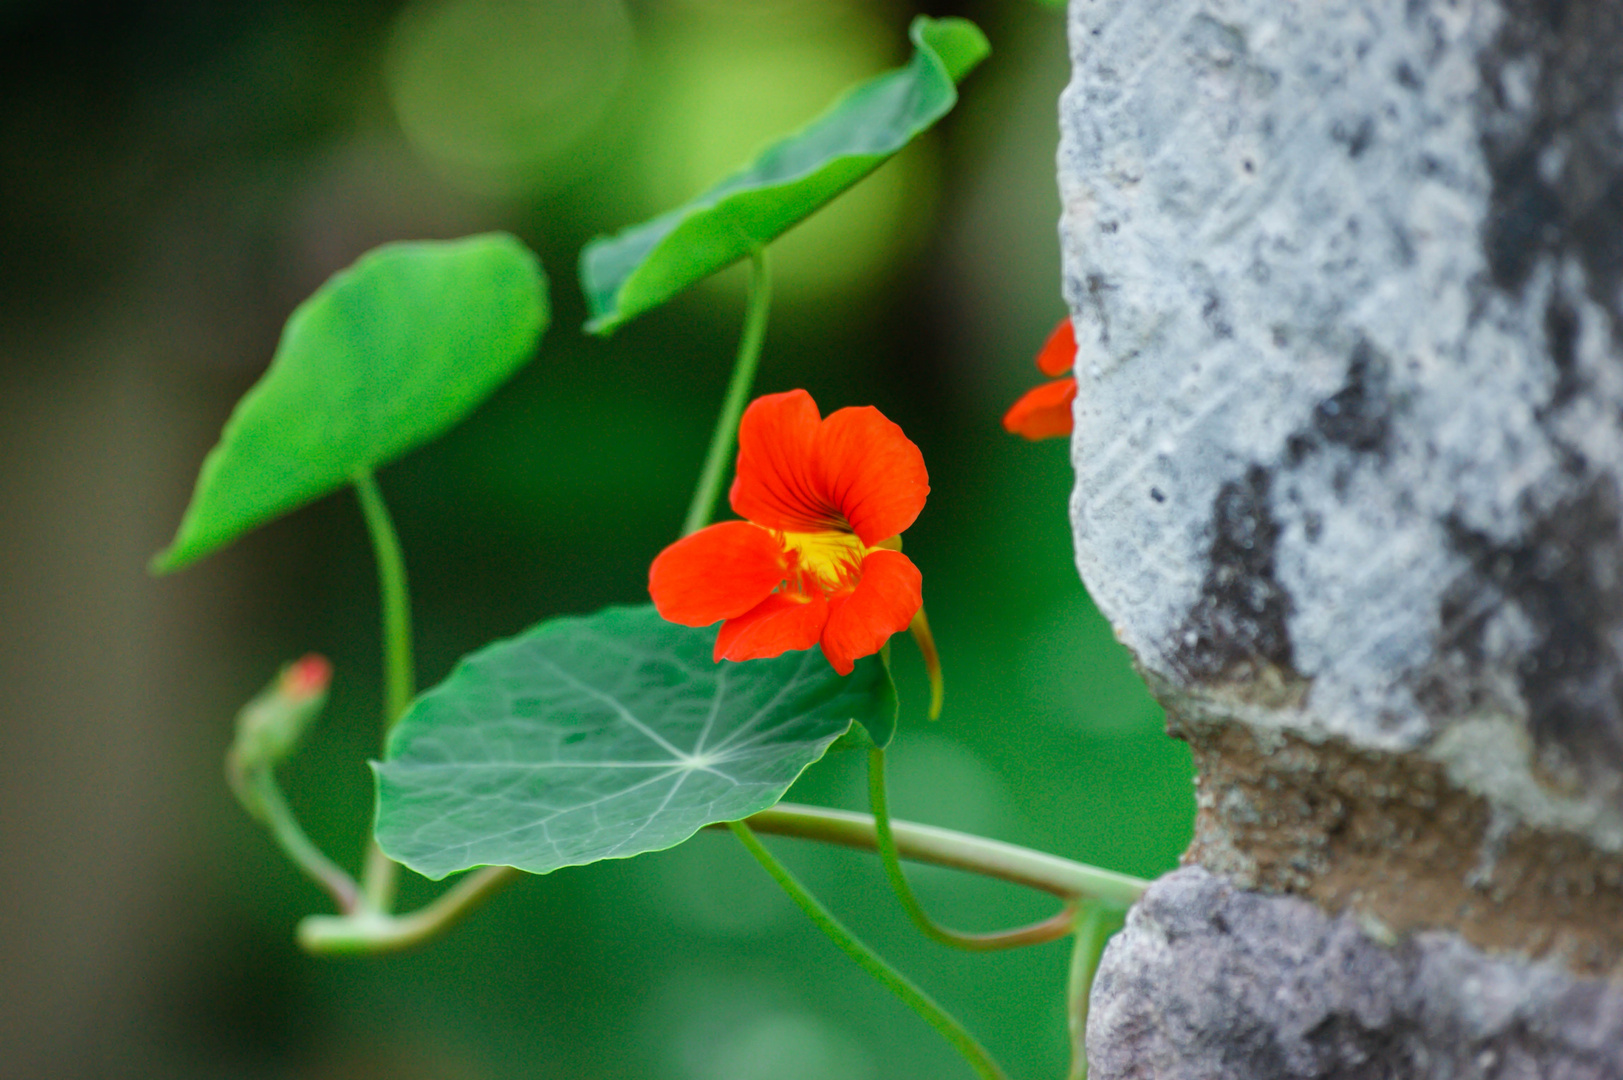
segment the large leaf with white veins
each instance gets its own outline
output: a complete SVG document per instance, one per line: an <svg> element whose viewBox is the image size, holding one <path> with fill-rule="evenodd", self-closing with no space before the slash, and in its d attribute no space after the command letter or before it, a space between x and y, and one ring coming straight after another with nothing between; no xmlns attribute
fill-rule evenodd
<svg viewBox="0 0 1623 1080"><path fill-rule="evenodd" d="M856 720L885 742L896 718L894 688L878 657L865 658L849 678L836 675L819 649L741 663L712 661L715 631L668 624L651 607L612 608L588 617L555 619L467 657L444 683L420 697L390 736L386 760L378 765L377 841L388 855L432 879L478 865L507 865L536 873L672 847L710 823L739 819L769 807Z"/></svg>

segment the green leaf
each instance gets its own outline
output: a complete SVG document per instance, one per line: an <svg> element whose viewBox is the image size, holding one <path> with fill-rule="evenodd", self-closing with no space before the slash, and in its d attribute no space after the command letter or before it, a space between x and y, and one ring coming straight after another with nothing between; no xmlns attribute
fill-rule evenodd
<svg viewBox="0 0 1623 1080"><path fill-rule="evenodd" d="M715 630L678 627L646 606L553 620L466 657L444 683L421 696L390 735L385 761L374 766L378 779L377 841L388 855L432 879L482 864L508 865L535 873L670 848L707 824L742 818L776 804L793 781L855 721L875 725L885 738L894 720L894 692L878 657L865 658L850 677L839 677L818 649L742 663L712 661Z"/></svg>
<svg viewBox="0 0 1623 1080"><path fill-rule="evenodd" d="M768 147L750 165L679 208L613 236L592 241L582 250L580 274L591 317L585 329L603 335L773 240L867 175L951 109L957 99L956 84L990 52L985 36L968 20L918 17L909 30L917 51L909 64L856 86L804 129Z"/></svg>
<svg viewBox="0 0 1623 1080"><path fill-rule="evenodd" d="M487 234L454 241L398 243L377 248L332 278L291 314L268 371L242 398L202 467L194 493L172 545L153 560L153 572L173 571L229 543L238 536L349 483L358 470L377 467L434 438L458 423L530 358L549 318L545 278L537 258L511 235Z"/></svg>

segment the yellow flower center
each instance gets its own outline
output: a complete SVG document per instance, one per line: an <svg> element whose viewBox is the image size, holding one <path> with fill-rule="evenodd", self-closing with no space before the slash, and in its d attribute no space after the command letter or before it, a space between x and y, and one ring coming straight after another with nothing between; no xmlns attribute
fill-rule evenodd
<svg viewBox="0 0 1623 1080"><path fill-rule="evenodd" d="M805 597L809 587L826 594L847 591L854 588L860 579L862 561L869 552L881 549L901 551L900 536L887 538L871 548L864 545L860 538L852 532L825 530L813 532L785 532L780 535L785 550L789 555L789 572L788 589Z"/></svg>
<svg viewBox="0 0 1623 1080"><path fill-rule="evenodd" d="M868 549L854 533L835 531L804 532L786 532L782 534L784 548L790 555L791 578L789 584L793 591L805 593L808 585L826 593L852 588L860 576L861 562Z"/></svg>

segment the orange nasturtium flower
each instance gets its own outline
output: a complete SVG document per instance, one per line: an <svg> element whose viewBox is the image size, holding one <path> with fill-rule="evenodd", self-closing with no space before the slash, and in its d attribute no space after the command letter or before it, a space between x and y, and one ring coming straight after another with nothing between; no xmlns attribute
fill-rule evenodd
<svg viewBox="0 0 1623 1080"><path fill-rule="evenodd" d="M819 644L836 672L849 675L856 659L878 652L893 634L907 628L922 607L921 572L900 550L899 536L920 514L930 487L921 452L895 424L871 407L841 409L823 419L808 392L796 390L757 398L745 411L739 427L739 454L729 502L743 520L710 525L668 546L651 565L649 591L658 612L669 621L698 628L723 620L714 648L716 661L767 658Z"/></svg>
<svg viewBox="0 0 1623 1080"><path fill-rule="evenodd" d="M1007 431L1034 441L1052 437L1069 436L1073 429L1072 403L1077 395L1077 385L1074 377L1064 377L1041 385L1026 393L1009 410L1002 421ZM1037 366L1046 375L1052 377L1062 375L1073 367L1077 350L1071 319L1063 318L1045 343L1036 359Z"/></svg>

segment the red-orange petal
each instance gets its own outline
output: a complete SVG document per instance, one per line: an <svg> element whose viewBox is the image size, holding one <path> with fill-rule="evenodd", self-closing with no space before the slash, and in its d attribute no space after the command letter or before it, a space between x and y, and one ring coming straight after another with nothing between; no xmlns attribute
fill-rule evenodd
<svg viewBox="0 0 1623 1080"><path fill-rule="evenodd" d="M1070 371L1074 365L1077 349L1073 326L1070 317L1061 320L1044 344L1036 358L1037 367L1047 376L1056 377Z"/></svg>
<svg viewBox="0 0 1623 1080"><path fill-rule="evenodd" d="M830 602L829 616L821 637L822 650L837 673L849 675L856 659L878 652L893 634L906 629L922 605L922 574L907 557L898 552L879 550L869 553L863 560L861 578L853 592Z"/></svg>
<svg viewBox="0 0 1623 1080"><path fill-rule="evenodd" d="M814 592L806 597L785 590L772 595L747 612L726 621L718 633L713 655L716 662L724 659L736 661L776 657L787 651L810 649L817 642L829 615L829 604L821 594Z"/></svg>
<svg viewBox="0 0 1623 1080"><path fill-rule="evenodd" d="M1072 403L1076 397L1077 385L1074 378L1064 378L1040 385L1025 394L1010 408L1003 419L1005 429L1033 441L1047 438L1070 435L1073 429Z"/></svg>
<svg viewBox="0 0 1623 1080"><path fill-rule="evenodd" d="M734 512L764 527L783 531L804 532L838 527L837 510L821 494L812 474L813 449L821 422L818 408L806 390L797 390L759 397L744 411L739 430L739 450L735 479L729 496Z"/></svg>
<svg viewBox="0 0 1623 1080"><path fill-rule="evenodd" d="M648 590L661 617L686 626L704 626L748 612L766 598L784 579L787 562L781 543L769 532L748 522L738 521L712 525L679 540L664 549L651 565Z"/></svg>
<svg viewBox="0 0 1623 1080"><path fill-rule="evenodd" d="M871 406L839 409L823 421L815 441L813 478L820 493L828 499L865 545L872 546L907 529L921 512L930 488L922 454L895 424Z"/></svg>

